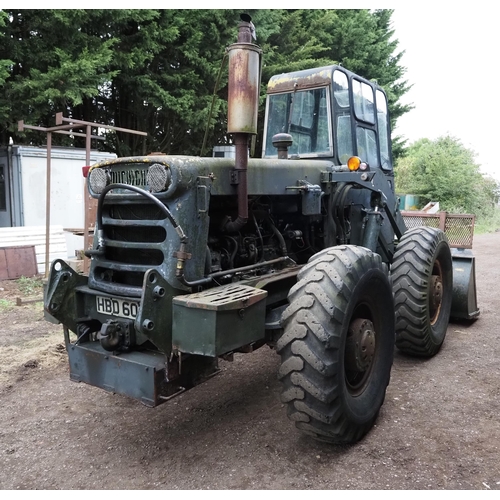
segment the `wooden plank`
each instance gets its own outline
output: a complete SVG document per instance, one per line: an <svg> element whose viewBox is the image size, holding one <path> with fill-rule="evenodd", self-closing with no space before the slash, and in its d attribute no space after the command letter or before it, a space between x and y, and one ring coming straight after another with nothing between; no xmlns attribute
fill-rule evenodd
<svg viewBox="0 0 500 500"><path fill-rule="evenodd" d="M28 299L24 299L20 297L16 297L16 305L19 306L31 303L34 303L43 301L43 297L39 297Z"/></svg>
<svg viewBox="0 0 500 500"><path fill-rule="evenodd" d="M45 233L45 226L17 226L13 227L6 227L0 228L0 234L14 234L18 235L23 234L40 234ZM58 233L64 230L61 225L53 225L50 229L50 233Z"/></svg>
<svg viewBox="0 0 500 500"><path fill-rule="evenodd" d="M65 233L66 232L70 232L75 235L78 236L83 236L84 234L84 229L82 228L64 228ZM95 228L95 224L94 226L89 227L88 232L90 233L88 234L93 236Z"/></svg>

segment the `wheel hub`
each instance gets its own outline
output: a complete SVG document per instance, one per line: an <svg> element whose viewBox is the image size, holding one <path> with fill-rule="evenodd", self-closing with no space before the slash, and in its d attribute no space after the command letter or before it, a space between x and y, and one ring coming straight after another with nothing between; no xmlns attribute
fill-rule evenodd
<svg viewBox="0 0 500 500"><path fill-rule="evenodd" d="M431 283L430 304L429 302L430 309L430 313L431 321L434 322L439 313L440 308L443 296L443 285L442 280L440 275L432 275L431 279Z"/></svg>
<svg viewBox="0 0 500 500"><path fill-rule="evenodd" d="M371 365L374 356L376 344L375 328L372 322L366 319L356 319L351 323L346 344L345 360L346 364L346 371L355 372L365 372Z"/></svg>

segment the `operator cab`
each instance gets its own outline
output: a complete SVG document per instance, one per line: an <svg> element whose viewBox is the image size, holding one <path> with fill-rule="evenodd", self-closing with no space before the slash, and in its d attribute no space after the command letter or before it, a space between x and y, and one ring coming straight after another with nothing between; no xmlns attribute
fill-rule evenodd
<svg viewBox="0 0 500 500"><path fill-rule="evenodd" d="M358 76L337 64L326 67L278 75L271 78L268 85L267 94L263 158L277 158L278 154L272 143L272 137L279 133L288 133L293 137L293 143L287 152L290 158L309 158L328 159L339 165L345 164L350 156L358 156L372 168L381 168L386 171L392 171L392 162L389 121L387 99L383 90L376 84Z"/></svg>

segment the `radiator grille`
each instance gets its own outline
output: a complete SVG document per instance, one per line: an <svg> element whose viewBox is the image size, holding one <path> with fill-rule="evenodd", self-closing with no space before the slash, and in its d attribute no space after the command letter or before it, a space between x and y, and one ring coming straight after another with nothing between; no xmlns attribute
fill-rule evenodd
<svg viewBox="0 0 500 500"><path fill-rule="evenodd" d="M107 238L113 241L132 242L159 243L165 241L166 237L166 231L164 227L160 226L136 226L132 229L131 227L119 227L106 224L104 226L104 231Z"/></svg>
<svg viewBox="0 0 500 500"><path fill-rule="evenodd" d="M164 259L163 252L160 250L143 248L145 249L133 249L118 247L108 247L106 249L106 259L114 262L118 262L128 264L138 264L152 266L150 267L161 265Z"/></svg>
<svg viewBox="0 0 500 500"><path fill-rule="evenodd" d="M144 275L147 270L153 268L158 268L163 265L165 259L164 250L167 233L167 221L164 212L154 205L128 203L103 206L103 235L105 252L103 256L99 256L94 259L94 263L92 281L95 288L119 294L126 295L140 296Z"/></svg>
<svg viewBox="0 0 500 500"><path fill-rule="evenodd" d="M109 206L109 218L120 220L162 220L166 218L165 214L161 209L154 205L122 204L118 205Z"/></svg>

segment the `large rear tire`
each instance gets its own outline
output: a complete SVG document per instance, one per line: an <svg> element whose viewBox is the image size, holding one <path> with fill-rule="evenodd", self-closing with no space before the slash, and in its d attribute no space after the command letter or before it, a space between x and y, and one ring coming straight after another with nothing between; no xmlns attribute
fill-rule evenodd
<svg viewBox="0 0 500 500"><path fill-rule="evenodd" d="M395 301L396 323L396 345L398 349L408 354L425 357L431 357L439 351L444 341L449 321L453 290L453 270L451 252L446 235L439 229L427 227L419 227L409 231L402 236L394 256L391 271Z"/></svg>
<svg viewBox="0 0 500 500"><path fill-rule="evenodd" d="M337 443L350 443L358 441L373 426L385 397L393 359L395 322L392 289L386 267L382 262L380 256L363 247L345 245L326 249L312 257L299 273L297 282L289 293L289 305L282 317L284 332L276 345L281 358L279 377L283 383L282 400L288 406L288 416L299 429L319 440Z"/></svg>

